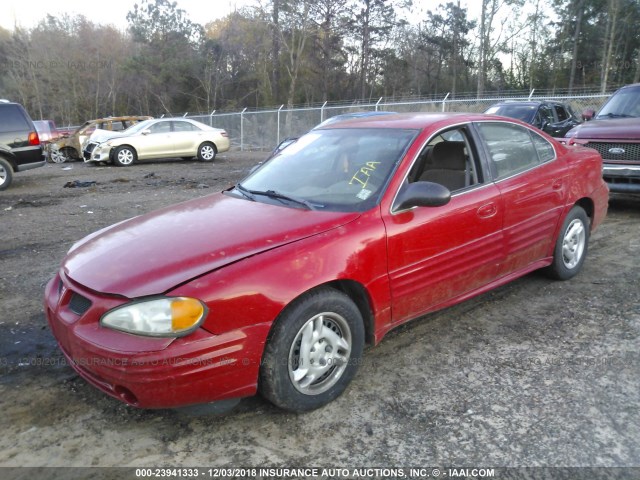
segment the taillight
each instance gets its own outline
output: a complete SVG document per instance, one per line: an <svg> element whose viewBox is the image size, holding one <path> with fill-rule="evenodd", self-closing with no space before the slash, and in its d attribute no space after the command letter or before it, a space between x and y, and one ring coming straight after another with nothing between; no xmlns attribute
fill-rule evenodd
<svg viewBox="0 0 640 480"><path fill-rule="evenodd" d="M227 132L223 130L223 131L220 132L221 136L226 137L228 137L228 133Z"/></svg>
<svg viewBox="0 0 640 480"><path fill-rule="evenodd" d="M38 145L40 144L40 140L37 132L33 131L34 132L30 132L29 135L28 139L29 145Z"/></svg>

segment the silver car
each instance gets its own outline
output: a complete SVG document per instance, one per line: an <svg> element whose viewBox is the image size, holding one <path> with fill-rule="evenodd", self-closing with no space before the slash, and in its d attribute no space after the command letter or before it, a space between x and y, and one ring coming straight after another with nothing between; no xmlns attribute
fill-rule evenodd
<svg viewBox="0 0 640 480"><path fill-rule="evenodd" d="M230 143L226 130L211 127L199 122L183 118L169 118L167 119L152 119L141 122L121 132L110 132L98 131L89 140L84 147L83 154L85 162L112 162L118 166L129 166L139 160L166 158L180 158L189 159L195 157L202 161L213 161L217 153L229 151Z"/></svg>

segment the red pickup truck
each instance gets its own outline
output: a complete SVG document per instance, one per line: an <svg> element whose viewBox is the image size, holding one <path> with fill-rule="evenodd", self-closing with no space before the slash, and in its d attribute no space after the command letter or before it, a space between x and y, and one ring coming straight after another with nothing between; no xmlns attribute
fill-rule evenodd
<svg viewBox="0 0 640 480"><path fill-rule="evenodd" d="M592 110L583 111L583 120L589 120L567 132L566 137L569 144L578 144L595 149L600 153L603 159L603 177L612 193L640 193L640 84L633 84L621 88L612 95L597 114Z"/></svg>

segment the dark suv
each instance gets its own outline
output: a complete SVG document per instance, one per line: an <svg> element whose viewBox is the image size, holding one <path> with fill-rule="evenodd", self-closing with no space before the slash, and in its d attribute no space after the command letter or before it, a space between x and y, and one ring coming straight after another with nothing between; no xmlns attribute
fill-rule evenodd
<svg viewBox="0 0 640 480"><path fill-rule="evenodd" d="M567 131L581 123L572 110L570 106L556 101L505 101L491 106L484 113L504 116L521 120L532 125L554 137L564 137Z"/></svg>
<svg viewBox="0 0 640 480"><path fill-rule="evenodd" d="M586 110L583 114L583 118L588 121L570 131L566 135L569 144L578 144L595 149L600 153L603 159L603 176L611 192L618 193L640 193L640 84L633 84L621 88L610 97L597 114L592 110Z"/></svg>
<svg viewBox="0 0 640 480"><path fill-rule="evenodd" d="M31 119L23 107L19 104L0 100L0 191L8 188L12 181L14 172L24 171L45 165L45 160L37 131Z"/></svg>

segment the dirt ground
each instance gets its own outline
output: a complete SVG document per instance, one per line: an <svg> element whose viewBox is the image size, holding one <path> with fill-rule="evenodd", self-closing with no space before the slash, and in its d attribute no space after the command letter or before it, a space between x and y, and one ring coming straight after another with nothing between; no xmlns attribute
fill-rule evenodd
<svg viewBox="0 0 640 480"><path fill-rule="evenodd" d="M193 416L173 411L146 411L130 408L92 388L66 366L44 319L42 299L45 283L54 275L64 254L76 240L104 226L177 202L212 193L238 181L265 153L221 154L213 164L185 161L149 163L125 168L89 166L79 163L52 165L15 175L13 186L0 196L0 466L317 466L321 467L398 466L640 466L640 198L620 197L611 200L608 219L592 238L584 272L569 282L554 282L536 272L490 293L413 322L390 333L378 347L368 349L356 378L345 394L325 408L303 415L284 413L257 397L243 400L230 414ZM64 188L65 183L96 181L89 187Z"/></svg>

